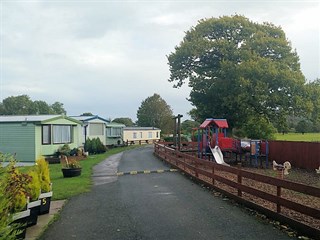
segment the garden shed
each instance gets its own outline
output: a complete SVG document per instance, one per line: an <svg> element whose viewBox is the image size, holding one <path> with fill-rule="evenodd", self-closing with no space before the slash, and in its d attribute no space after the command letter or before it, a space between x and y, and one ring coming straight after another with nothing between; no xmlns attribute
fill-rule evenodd
<svg viewBox="0 0 320 240"><path fill-rule="evenodd" d="M7 153L15 155L15 158L20 162L29 163L33 164L38 157L42 156L53 155L59 148L65 144L69 144L70 148L75 148L81 146L81 122L69 117L62 115L22 115L18 116L0 116L0 151L3 153Z"/></svg>
<svg viewBox="0 0 320 240"><path fill-rule="evenodd" d="M82 122L82 129L81 139L83 146L84 144L86 139L91 138L89 139L99 138L104 146L105 144L106 146L106 125L111 122L110 121L96 115L92 116L71 116L71 118L73 118L77 120Z"/></svg>

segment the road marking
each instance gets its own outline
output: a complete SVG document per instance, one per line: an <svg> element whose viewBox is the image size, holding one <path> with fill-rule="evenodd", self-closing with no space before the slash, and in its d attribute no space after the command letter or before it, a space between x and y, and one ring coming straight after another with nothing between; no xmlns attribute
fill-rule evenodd
<svg viewBox="0 0 320 240"><path fill-rule="evenodd" d="M157 173L172 172L176 172L179 170L175 169L160 169L158 170L148 170L138 171L122 172L117 172L117 176L129 175L146 174Z"/></svg>

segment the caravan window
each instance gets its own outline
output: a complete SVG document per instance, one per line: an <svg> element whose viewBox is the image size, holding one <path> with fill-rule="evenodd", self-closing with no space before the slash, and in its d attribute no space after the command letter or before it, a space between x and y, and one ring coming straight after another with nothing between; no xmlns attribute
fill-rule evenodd
<svg viewBox="0 0 320 240"><path fill-rule="evenodd" d="M71 125L53 125L52 128L52 139L54 144L60 144L67 143L71 143Z"/></svg>
<svg viewBox="0 0 320 240"><path fill-rule="evenodd" d="M42 143L43 145L50 144L51 144L51 125L42 125Z"/></svg>
<svg viewBox="0 0 320 240"><path fill-rule="evenodd" d="M105 125L104 124L96 123L90 123L89 128L89 135L92 136L100 135L104 135L105 127Z"/></svg>

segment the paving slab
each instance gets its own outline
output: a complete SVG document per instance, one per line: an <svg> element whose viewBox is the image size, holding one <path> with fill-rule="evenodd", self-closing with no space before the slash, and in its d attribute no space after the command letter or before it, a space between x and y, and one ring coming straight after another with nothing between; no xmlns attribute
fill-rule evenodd
<svg viewBox="0 0 320 240"><path fill-rule="evenodd" d="M55 201L51 201L50 210L48 214L46 214L38 216L38 219L37 224L31 227L27 228L26 235L26 240L33 240L37 239L46 228L49 223L54 217L62 208L66 201L67 200L59 200Z"/></svg>

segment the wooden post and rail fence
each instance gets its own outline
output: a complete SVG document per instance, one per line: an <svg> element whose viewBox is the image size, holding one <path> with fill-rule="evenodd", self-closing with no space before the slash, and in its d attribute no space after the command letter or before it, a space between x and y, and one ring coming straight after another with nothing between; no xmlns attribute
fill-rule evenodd
<svg viewBox="0 0 320 240"><path fill-rule="evenodd" d="M320 239L320 188L306 185L256 173L240 169L239 167L235 167L220 165L212 161L200 159L193 155L181 152L167 146L162 143L155 143L154 154L171 165L181 170L191 176L197 181L221 192L225 195L244 205L257 210L270 218L289 225L300 233L312 237L316 239ZM298 202L300 197L306 197L311 204L308 206ZM303 221L294 218L294 211L306 216ZM289 193L298 199L289 199L285 193ZM254 187L249 182L255 181ZM309 225L308 221L313 223Z"/></svg>

